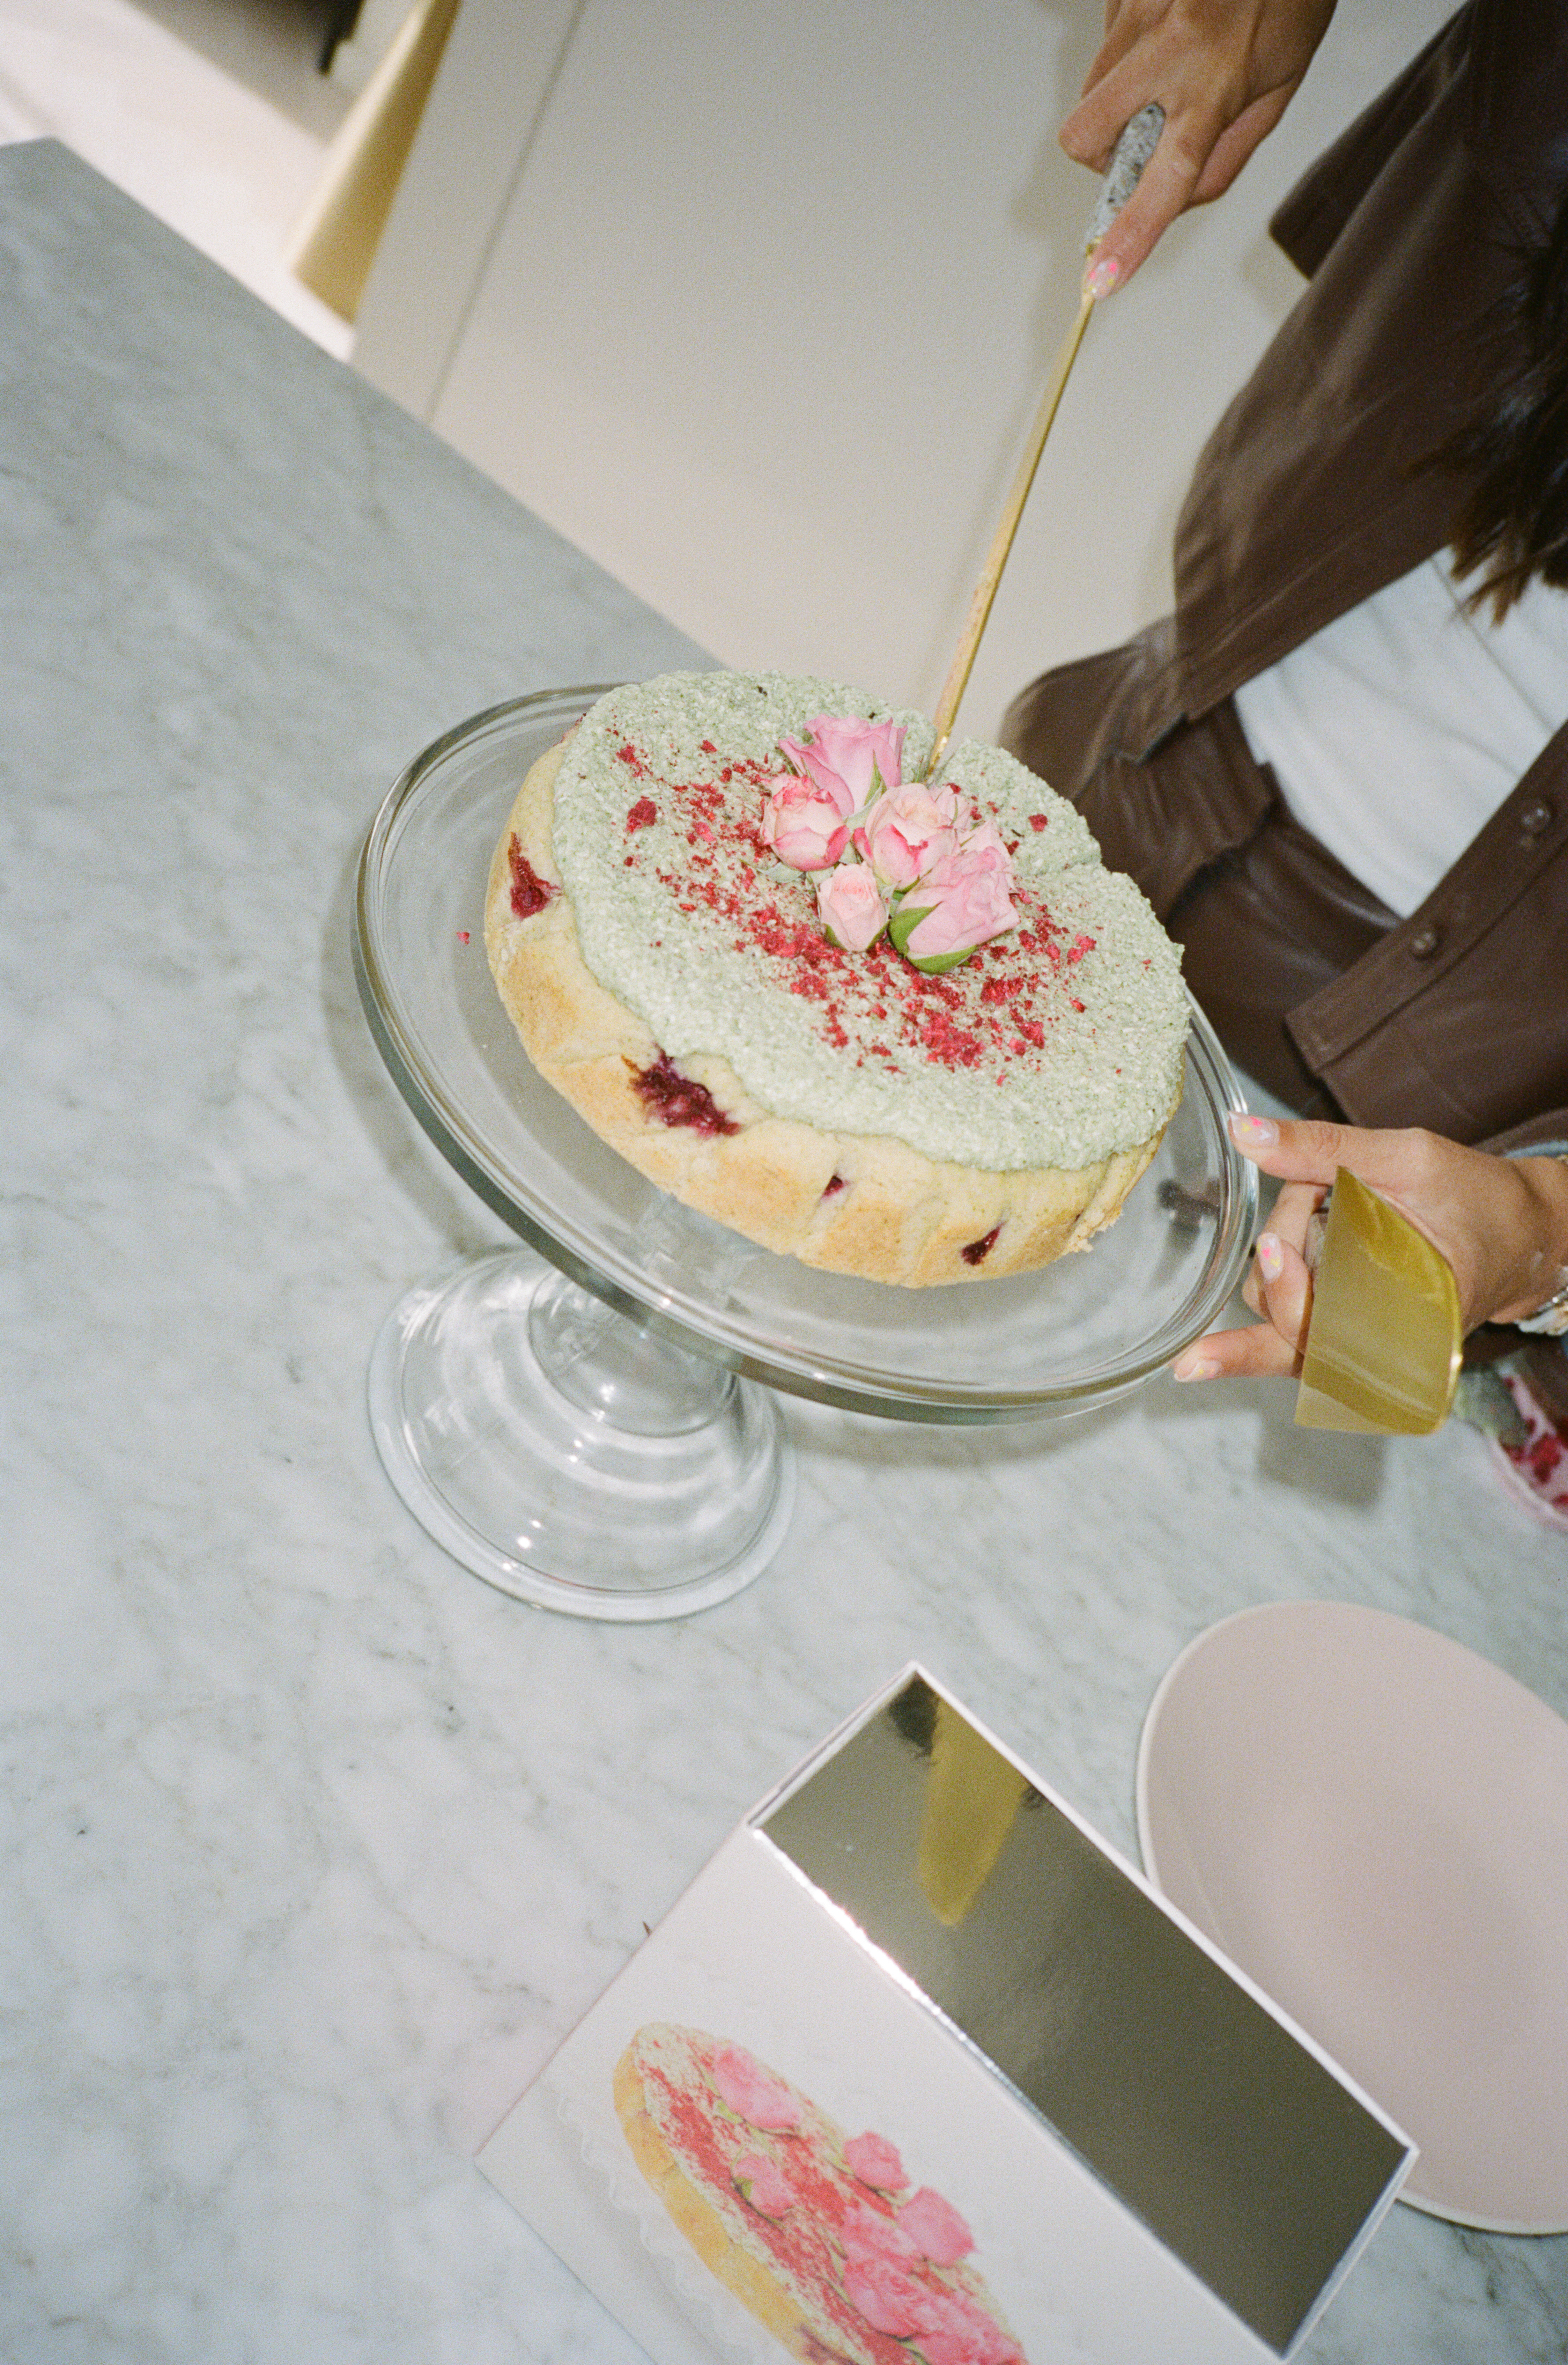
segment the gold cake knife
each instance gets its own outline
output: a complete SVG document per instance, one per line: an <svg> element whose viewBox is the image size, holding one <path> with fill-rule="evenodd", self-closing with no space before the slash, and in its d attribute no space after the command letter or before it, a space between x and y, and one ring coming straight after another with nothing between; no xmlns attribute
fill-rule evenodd
<svg viewBox="0 0 1568 2365"><path fill-rule="evenodd" d="M935 713L935 739L925 775L930 779L943 758L1022 513L1048 434L1097 299L1083 292L1078 313L1057 356L973 594L964 626ZM1153 102L1130 119L1120 135L1083 242L1085 257L1092 254L1135 188L1156 147L1165 121L1164 109Z"/></svg>

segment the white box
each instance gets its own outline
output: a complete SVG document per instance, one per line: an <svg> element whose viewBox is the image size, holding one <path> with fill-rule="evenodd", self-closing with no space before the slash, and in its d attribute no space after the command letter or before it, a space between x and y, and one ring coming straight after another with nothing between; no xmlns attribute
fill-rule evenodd
<svg viewBox="0 0 1568 2365"><path fill-rule="evenodd" d="M1298 2028L919 1669L909 1669L762 1803L704 1869L487 2143L477 2164L661 2365L778 2365L786 2354L823 2365L1231 2365L1292 2355L1392 2201L1415 2156L1408 2140Z"/></svg>

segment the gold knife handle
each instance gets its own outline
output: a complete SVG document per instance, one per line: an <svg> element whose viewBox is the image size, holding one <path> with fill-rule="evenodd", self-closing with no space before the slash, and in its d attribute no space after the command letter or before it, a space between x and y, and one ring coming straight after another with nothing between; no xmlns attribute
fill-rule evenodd
<svg viewBox="0 0 1568 2365"><path fill-rule="evenodd" d="M1158 102L1150 102L1127 122L1118 139L1083 242L1086 254L1093 251L1133 194L1157 146L1165 123L1165 111Z"/></svg>

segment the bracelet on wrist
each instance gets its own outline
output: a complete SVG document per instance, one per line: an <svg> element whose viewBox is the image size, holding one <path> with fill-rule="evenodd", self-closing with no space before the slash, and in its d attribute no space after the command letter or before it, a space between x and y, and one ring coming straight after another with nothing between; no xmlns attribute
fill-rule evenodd
<svg viewBox="0 0 1568 2365"><path fill-rule="evenodd" d="M1518 1321L1514 1327L1524 1333L1554 1337L1568 1337L1568 1267L1560 1268L1557 1289L1531 1315ZM1555 1155L1559 1161L1568 1167L1568 1152L1555 1151L1547 1154ZM1540 1152L1519 1151L1514 1155L1540 1155Z"/></svg>
<svg viewBox="0 0 1568 2365"><path fill-rule="evenodd" d="M1568 1337L1568 1271L1564 1271L1560 1287L1535 1313L1518 1321L1513 1327L1524 1333L1554 1337Z"/></svg>

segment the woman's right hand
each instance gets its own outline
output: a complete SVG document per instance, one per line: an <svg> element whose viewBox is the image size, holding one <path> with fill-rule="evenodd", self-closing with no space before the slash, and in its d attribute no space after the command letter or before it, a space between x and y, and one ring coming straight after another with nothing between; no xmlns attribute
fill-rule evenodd
<svg viewBox="0 0 1568 2365"><path fill-rule="evenodd" d="M1334 0L1108 0L1105 38L1086 78L1081 102L1061 127L1060 141L1070 157L1103 173L1123 129L1146 105L1157 100L1167 117L1159 143L1135 192L1093 252L1087 284L1097 297L1131 278L1177 214L1221 196L1279 119L1303 78L1333 12Z"/></svg>

